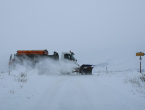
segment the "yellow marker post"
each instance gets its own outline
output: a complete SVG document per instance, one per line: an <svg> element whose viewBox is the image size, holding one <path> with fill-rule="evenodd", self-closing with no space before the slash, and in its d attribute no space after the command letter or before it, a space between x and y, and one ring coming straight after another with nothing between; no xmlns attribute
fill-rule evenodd
<svg viewBox="0 0 145 110"><path fill-rule="evenodd" d="M145 55L143 52L139 52L135 54L137 55L135 56L140 56L139 60L140 58L140 74L141 72L141 60L143 59L140 57Z"/></svg>
<svg viewBox="0 0 145 110"><path fill-rule="evenodd" d="M141 53L136 53L136 56L144 56L144 53L140 52Z"/></svg>

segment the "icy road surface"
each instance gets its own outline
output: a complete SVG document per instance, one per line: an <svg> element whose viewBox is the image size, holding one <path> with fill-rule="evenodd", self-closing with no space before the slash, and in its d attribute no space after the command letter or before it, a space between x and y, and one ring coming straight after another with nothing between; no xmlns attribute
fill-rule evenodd
<svg viewBox="0 0 145 110"><path fill-rule="evenodd" d="M0 91L1 89L0 98L0 110L144 110L145 108L145 97L144 88L137 87L128 82L127 77L138 74L140 74L136 72L134 73L128 72L130 73L102 73L98 74L98 73L91 75L79 75L75 74L69 75L34 75L36 74L31 75L27 75L27 81L25 82L19 82L17 81L17 77L9 75L3 74L0 75Z"/></svg>

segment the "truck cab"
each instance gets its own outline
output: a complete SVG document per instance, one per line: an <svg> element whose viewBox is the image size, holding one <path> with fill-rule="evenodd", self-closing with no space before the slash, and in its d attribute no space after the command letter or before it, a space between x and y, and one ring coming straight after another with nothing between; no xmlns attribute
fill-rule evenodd
<svg viewBox="0 0 145 110"><path fill-rule="evenodd" d="M70 51L71 52L62 52L61 57L62 62L63 61L68 60L77 62L77 61L74 56L75 54L74 53Z"/></svg>

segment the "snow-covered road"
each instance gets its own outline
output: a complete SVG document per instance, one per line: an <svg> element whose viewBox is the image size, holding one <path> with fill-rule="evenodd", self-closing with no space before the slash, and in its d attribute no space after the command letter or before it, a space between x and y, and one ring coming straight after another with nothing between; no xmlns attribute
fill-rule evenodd
<svg viewBox="0 0 145 110"><path fill-rule="evenodd" d="M7 109L22 110L107 110L144 110L145 106L144 104L145 100L144 95L145 97L145 94L134 91L137 89L132 87L131 84L125 83L124 82L124 75L126 74L109 74L103 73L105 74L83 75L49 75L51 76L45 75L40 75L31 77L28 81L23 84L23 91L22 89L18 98L19 91L15 89L16 93L15 94L11 94L11 100L7 95L7 102L6 104L2 106L1 110Z"/></svg>

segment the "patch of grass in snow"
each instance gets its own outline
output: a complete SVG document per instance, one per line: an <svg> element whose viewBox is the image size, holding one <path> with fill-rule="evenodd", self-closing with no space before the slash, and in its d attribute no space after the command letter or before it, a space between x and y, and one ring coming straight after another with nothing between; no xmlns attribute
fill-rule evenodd
<svg viewBox="0 0 145 110"><path fill-rule="evenodd" d="M131 77L127 77L124 81L124 83L131 83L133 87L135 87L136 90L135 91L139 92L137 93L141 93L145 94L145 75L143 74L140 75ZM132 91L133 91L133 90L132 89Z"/></svg>
<svg viewBox="0 0 145 110"><path fill-rule="evenodd" d="M140 76L140 78L144 83L145 81L145 74L142 74L142 76Z"/></svg>

